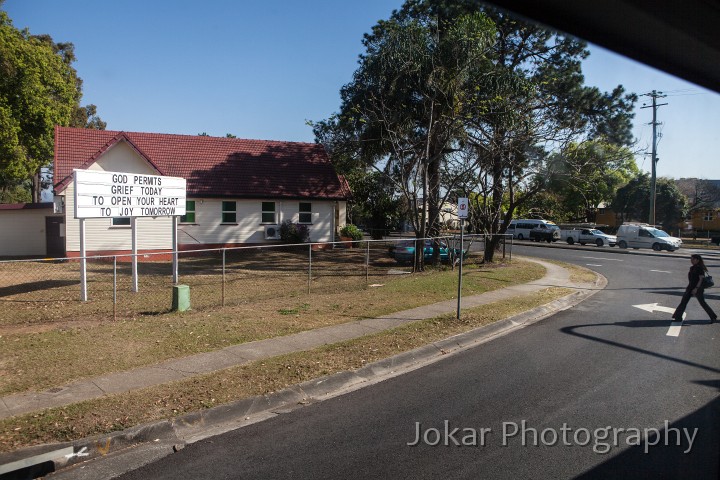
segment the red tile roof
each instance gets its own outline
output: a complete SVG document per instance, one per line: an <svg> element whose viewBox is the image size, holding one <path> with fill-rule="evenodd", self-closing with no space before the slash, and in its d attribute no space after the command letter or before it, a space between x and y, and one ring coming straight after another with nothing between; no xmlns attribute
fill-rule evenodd
<svg viewBox="0 0 720 480"><path fill-rule="evenodd" d="M118 142L126 142L150 163L162 175L180 177L187 179L187 193L189 197L270 198L287 198L343 200L351 197L347 181L336 173L322 145L307 143L236 139L204 136L108 131L60 127L56 127L54 168L56 192L61 192L72 180L73 169L86 168L93 163L107 150Z"/></svg>

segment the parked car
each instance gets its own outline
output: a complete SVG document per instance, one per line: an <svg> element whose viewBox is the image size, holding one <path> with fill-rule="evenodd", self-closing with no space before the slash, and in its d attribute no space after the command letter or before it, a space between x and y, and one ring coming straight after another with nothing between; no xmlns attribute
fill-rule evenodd
<svg viewBox="0 0 720 480"><path fill-rule="evenodd" d="M402 263L414 261L416 240L403 240L394 244L389 247L389 255L397 261ZM440 258L441 262L446 263L450 262L451 250L453 253L453 257L458 258L461 250L456 248L450 249L445 242L440 241ZM424 259L426 262L431 260L433 255L433 244L432 240L424 240ZM466 259L467 253L467 249L462 257Z"/></svg>
<svg viewBox="0 0 720 480"><path fill-rule="evenodd" d="M579 245L594 244L599 247L604 245L615 246L617 242L617 237L613 235L609 235L597 229L587 228L580 229L564 229L560 230L561 238L569 244L579 243Z"/></svg>
<svg viewBox="0 0 720 480"><path fill-rule="evenodd" d="M651 248L656 251L666 250L671 251L677 250L682 244L682 240L671 236L664 231L647 224L624 224L619 227L617 234L617 243L620 248Z"/></svg>
<svg viewBox="0 0 720 480"><path fill-rule="evenodd" d="M548 224L543 223L530 230L529 235L530 239L538 242L541 241L545 241L549 243L554 242L560 239L560 230L557 225L548 223Z"/></svg>

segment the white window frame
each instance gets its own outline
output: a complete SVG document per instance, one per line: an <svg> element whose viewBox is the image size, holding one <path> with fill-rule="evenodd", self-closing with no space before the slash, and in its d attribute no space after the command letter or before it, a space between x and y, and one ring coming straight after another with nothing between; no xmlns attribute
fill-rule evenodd
<svg viewBox="0 0 720 480"><path fill-rule="evenodd" d="M221 201L221 224L237 224L237 201ZM235 216L233 221L225 221L225 215L231 213ZM235 206L233 210L225 210L225 205L231 203Z"/></svg>
<svg viewBox="0 0 720 480"><path fill-rule="evenodd" d="M196 205L197 205L195 200L186 200L186 214L180 217L180 223L187 224L196 224ZM187 215L192 212L193 217L193 221L187 221ZM192 202L193 209L189 209L189 203Z"/></svg>
<svg viewBox="0 0 720 480"><path fill-rule="evenodd" d="M312 202L299 202L298 209L298 224L312 224ZM300 208L304 205L309 205L309 211L304 211ZM303 220L303 215L310 217L306 220Z"/></svg>
<svg viewBox="0 0 720 480"><path fill-rule="evenodd" d="M261 224L277 224L277 207L276 202L272 201L266 202L261 202ZM274 210L265 210L266 204L272 204ZM273 219L270 221L265 220L265 215L272 214Z"/></svg>
<svg viewBox="0 0 720 480"><path fill-rule="evenodd" d="M111 228L131 228L131 217L114 217L110 219L111 221ZM126 220L129 222L126 224L116 224L115 221L117 220Z"/></svg>

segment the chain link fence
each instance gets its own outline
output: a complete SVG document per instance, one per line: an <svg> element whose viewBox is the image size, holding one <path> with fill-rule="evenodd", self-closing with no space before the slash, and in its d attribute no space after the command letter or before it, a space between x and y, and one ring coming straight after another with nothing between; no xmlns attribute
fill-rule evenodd
<svg viewBox="0 0 720 480"><path fill-rule="evenodd" d="M335 293L355 290L381 281L389 276L408 274L413 271L412 256L417 240L413 237L396 237L391 239L308 244L253 246L178 252L179 284L189 285L192 310L212 309L281 296L298 297L315 292ZM59 321L68 322L90 320L130 319L138 316L157 315L171 311L173 279L172 255L167 252L138 254L137 271L138 292L133 292L132 255L100 256L86 257L87 287L88 301L81 301L80 258L0 261L0 326L35 326ZM447 269L453 267L453 249L460 249L459 235L424 240L426 263L430 260L433 241L438 240L441 246L440 257ZM481 263L488 235L465 235L464 249L467 253L464 263ZM512 255L512 236L502 236L498 253L501 259Z"/></svg>

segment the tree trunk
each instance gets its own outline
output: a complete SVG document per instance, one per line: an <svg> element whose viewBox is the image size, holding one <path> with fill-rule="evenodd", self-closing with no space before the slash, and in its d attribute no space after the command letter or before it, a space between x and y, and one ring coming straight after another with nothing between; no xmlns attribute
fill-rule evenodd
<svg viewBox="0 0 720 480"><path fill-rule="evenodd" d="M423 200L421 217L420 222L420 236L423 240L421 242L416 240L414 271L424 271L424 240L427 236L428 232L427 227L428 205L428 164L426 160L423 166Z"/></svg>
<svg viewBox="0 0 720 480"><path fill-rule="evenodd" d="M499 215L502 209L503 185L503 163L502 153L497 154L492 154L492 176L493 180L492 191L492 212L496 218L493 221L493 227L497 225ZM495 235L499 231L498 227L491 230L492 235L490 241L485 243L484 258L484 262L492 262L494 258L494 254L501 238Z"/></svg>
<svg viewBox="0 0 720 480"><path fill-rule="evenodd" d="M440 233L439 225L440 211L441 206L439 205L440 197L440 164L439 157L435 155L433 160L429 165L429 205L429 214L428 218L429 228L429 236L435 239L433 243L433 249L432 264L437 266L440 262L440 257L439 242L436 240Z"/></svg>
<svg viewBox="0 0 720 480"><path fill-rule="evenodd" d="M40 171L38 171L32 175L32 203L39 203L40 201L41 190Z"/></svg>

